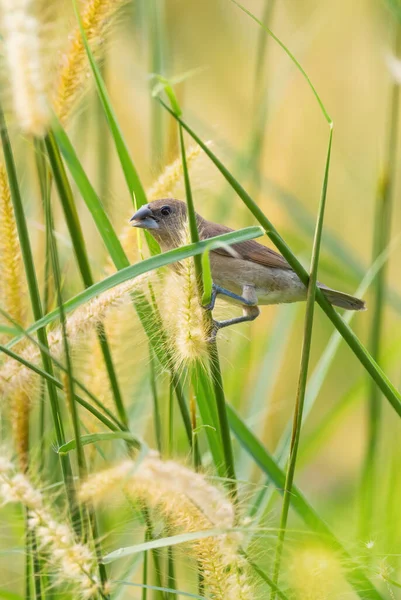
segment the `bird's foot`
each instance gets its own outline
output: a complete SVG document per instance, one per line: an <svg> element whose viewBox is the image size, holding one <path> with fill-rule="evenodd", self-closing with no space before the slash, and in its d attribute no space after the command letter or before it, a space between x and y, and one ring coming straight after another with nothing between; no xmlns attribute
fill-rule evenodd
<svg viewBox="0 0 401 600"><path fill-rule="evenodd" d="M246 306L257 306L257 297L256 292L254 286L250 285L244 285L243 288L242 295L239 295L213 283L212 288L211 301L206 305L201 306L206 310L213 310L216 300L218 294L222 295L237 301L242 304Z"/></svg>
<svg viewBox="0 0 401 600"><path fill-rule="evenodd" d="M242 297L213 283L211 300L208 304L202 307L206 310L213 310L217 295L218 294L224 295L240 302L243 306L243 316L233 318L220 321L212 320L212 325L210 335L207 341L211 342L215 341L218 331L223 328L240 323L252 321L261 313L257 305L257 295L254 287L249 285L243 285Z"/></svg>
<svg viewBox="0 0 401 600"><path fill-rule="evenodd" d="M217 334L220 328L221 328L220 323L220 322L213 319L212 322L210 330L209 335L206 340L207 344L212 343L216 341Z"/></svg>
<svg viewBox="0 0 401 600"><path fill-rule="evenodd" d="M243 309L243 316L233 318L220 321L213 320L210 335L207 340L209 342L215 341L217 334L219 330L233 325L245 322L249 322L254 320L258 317L260 313L260 309L256 306L245 306Z"/></svg>

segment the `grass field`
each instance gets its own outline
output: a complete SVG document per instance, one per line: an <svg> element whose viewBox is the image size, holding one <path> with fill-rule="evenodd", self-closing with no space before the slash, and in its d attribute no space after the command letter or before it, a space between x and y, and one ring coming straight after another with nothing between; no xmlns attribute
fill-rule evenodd
<svg viewBox="0 0 401 600"><path fill-rule="evenodd" d="M401 428L401 336L399 126L401 67L401 2L397 0L242 0L87 0L46 4L39 0L0 0L1 68L0 121L0 388L1 410L0 493L0 600L111 599L311 600L401 599ZM240 316L241 310L219 298L213 313L203 308L211 297L210 252L219 244L230 245L252 239L280 251L307 288L306 302L263 307L255 322L236 325L211 335L212 320ZM187 201L189 220L178 247L164 254L149 233L130 227L129 218L144 204L163 197ZM354 313L333 308L316 285L316 280L366 300L368 311ZM200 242L193 211L236 231Z"/></svg>

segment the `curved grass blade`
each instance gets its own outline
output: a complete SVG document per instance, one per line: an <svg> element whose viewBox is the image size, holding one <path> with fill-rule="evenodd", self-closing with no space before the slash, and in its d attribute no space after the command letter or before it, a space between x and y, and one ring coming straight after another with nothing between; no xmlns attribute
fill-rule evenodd
<svg viewBox="0 0 401 600"><path fill-rule="evenodd" d="M223 451L225 464L225 475L228 479L228 486L230 487L233 497L237 498L237 492L234 457L226 409L226 403L219 357L216 339L214 338L208 345L208 356L210 367L210 374L212 381L214 396L216 404L218 417L221 443ZM179 123L179 136L186 197L189 227L192 244L200 241L187 164L183 131L182 127ZM196 254L193 258L198 287L199 298L203 297L203 280L202 257ZM212 326L212 320L211 311L206 311L203 317L206 326L210 330ZM169 96L174 96L173 90L168 86L171 91Z"/></svg>
<svg viewBox="0 0 401 600"><path fill-rule="evenodd" d="M81 292L63 304L66 314L77 308L100 294L140 275L156 269L190 257L196 254L200 254L212 243L214 249L223 244L229 245L260 237L264 234L262 230L259 226L254 226L214 237L194 244L190 244L164 253L150 258L125 268L115 273ZM60 317L57 309L38 320L26 330L30 334L48 325ZM22 337L18 336L9 342L6 347L10 348L20 341Z"/></svg>
<svg viewBox="0 0 401 600"><path fill-rule="evenodd" d="M122 440L131 442L133 446L139 449L142 447L142 442L132 434L128 432L121 431L119 432L94 433L81 436L80 441L83 446L97 443L103 441L107 441ZM58 454L64 454L76 449L77 447L75 439L72 439L57 449Z"/></svg>
<svg viewBox="0 0 401 600"><path fill-rule="evenodd" d="M131 200L135 197L136 203L139 207L147 203L146 194L137 171L131 158L126 143L110 102L106 88L99 69L95 61L87 40L86 36L79 13L76 0L73 0L74 8L81 32L83 42L88 58L97 89L103 108L116 148L129 192ZM151 254L158 254L160 250L159 246L152 236L145 230L145 235Z"/></svg>
<svg viewBox="0 0 401 600"><path fill-rule="evenodd" d="M306 80L314 95L326 120L331 128L332 124L332 121L326 110L326 109L317 91L309 77L299 62L284 43L278 38L266 24L261 21L247 9L236 0L230 0L252 19L273 38L276 43L280 46L297 68Z"/></svg>
<svg viewBox="0 0 401 600"><path fill-rule="evenodd" d="M59 122L55 120L53 126L55 140L50 136L53 145L57 141L64 159L85 203L89 210L111 258L118 269L124 268L129 265L128 259L123 249L120 241L102 204L88 178L65 131Z"/></svg>
<svg viewBox="0 0 401 600"><path fill-rule="evenodd" d="M286 476L280 524L273 575L273 581L277 586L281 565L281 561L290 505L291 496L295 473L302 424L311 346L313 325L318 266L326 200L331 152L333 130L331 126L325 169L324 178L312 252L311 269L307 293L306 309L300 371L299 376L291 439L289 453L289 458ZM276 596L274 590L271 597L274 600Z"/></svg>
<svg viewBox="0 0 401 600"><path fill-rule="evenodd" d="M361 598L372 600L383 600L382 596L375 588L334 535L326 523L316 512L297 487L293 486L290 501L293 508L310 528L326 539L330 544L345 560L349 568L346 574L347 579ZM248 428L231 406L227 405L230 424L234 434L241 444L252 457L254 461L273 482L279 492L283 493L285 482L285 474L272 457Z"/></svg>
<svg viewBox="0 0 401 600"><path fill-rule="evenodd" d="M0 105L0 132L10 189L23 261L26 275L33 314L36 320L41 320L43 313L42 306L27 224L22 201L13 153L3 112ZM60 413L56 388L52 380L53 374L53 367L51 361L45 352L40 352L44 369L51 376L47 381L47 387L57 441L60 445L64 443L64 428ZM72 468L68 457L61 457L60 462L71 516L75 515L77 505L75 489L72 476ZM48 350L48 339L44 327L38 329L38 338L42 345ZM79 529L77 525L75 530L79 535Z"/></svg>
<svg viewBox="0 0 401 600"><path fill-rule="evenodd" d="M73 245L77 262L85 287L89 287L94 283L81 225L76 208L72 192L57 145L51 131L46 137L45 142L53 174ZM123 422L127 425L128 421L109 346L104 327L101 323L98 330L98 337L110 383L114 401L119 415ZM110 224L104 233L108 233L110 240L108 248L112 258L120 268L129 264L121 245ZM101 227L104 222L100 222L100 230L102 235Z"/></svg>
<svg viewBox="0 0 401 600"><path fill-rule="evenodd" d="M46 354L58 369L66 373L67 371L66 367L59 361L43 346L21 326L7 313L0 308L0 314L1 314L15 325L17 331L22 334L21 339L25 337ZM107 407L99 401L97 397L85 386L77 378L73 377L74 384L82 390L99 408L105 412L105 413L119 428L124 429L124 427ZM0 350L6 348L5 346L0 346Z"/></svg>
<svg viewBox="0 0 401 600"><path fill-rule="evenodd" d="M103 557L102 561L105 565L120 559L140 552L173 546L194 541L201 539L223 535L233 530L214 528L212 529L180 534L172 536L155 539L127 547L123 547L110 553Z"/></svg>
<svg viewBox="0 0 401 600"><path fill-rule="evenodd" d="M45 379L46 381L62 391L64 390L64 385L57 378L40 368L26 360L5 346L0 345L0 351L3 352L11 358L15 359L20 363ZM75 393L73 394L78 403L92 414L100 421L113 431L117 431L119 427L93 407L86 401Z"/></svg>
<svg viewBox="0 0 401 600"><path fill-rule="evenodd" d="M309 276L307 272L278 232L272 223L218 158L199 137L181 118L177 117L165 103L158 99L174 118L180 121L184 128L199 145L220 171L265 230L266 233L305 285L308 286ZM347 343L360 362L379 387L396 412L401 418L401 395L380 367L374 360L356 335L328 301L320 289L316 289L316 300L320 306Z"/></svg>

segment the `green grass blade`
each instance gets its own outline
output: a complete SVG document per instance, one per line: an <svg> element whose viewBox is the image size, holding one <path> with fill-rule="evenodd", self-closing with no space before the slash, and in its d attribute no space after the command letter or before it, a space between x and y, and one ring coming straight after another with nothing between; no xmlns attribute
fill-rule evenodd
<svg viewBox="0 0 401 600"><path fill-rule="evenodd" d="M203 290L202 301L202 305L207 305L211 302L213 281L212 280L209 249L207 248L202 255L202 282Z"/></svg>
<svg viewBox="0 0 401 600"><path fill-rule="evenodd" d="M111 258L118 269L126 267L129 263L120 241L103 206L87 176L66 133L59 123L54 123L54 135L66 163L83 199L85 202L93 218L99 232Z"/></svg>
<svg viewBox="0 0 401 600"><path fill-rule="evenodd" d="M212 239L213 247L217 248L222 244L233 244L263 236L263 233L260 227L255 226L232 232L220 235L210 239L201 241L196 244L190 244L150 258L125 268L113 274L83 291L62 304L66 314L77 308L100 294L116 286L143 274L156 269L190 257L196 254L201 254L205 248L209 246ZM35 322L27 331L30 334L55 321L59 316L59 311L56 309ZM7 347L11 347L22 338L17 337L7 344Z"/></svg>
<svg viewBox="0 0 401 600"><path fill-rule="evenodd" d="M20 244L34 318L39 321L42 317L42 306L33 258L26 219L22 202L14 159L2 108L0 106L0 132L12 200ZM45 352L40 352L44 369L51 377L47 381L47 386L57 441L61 445L64 441L64 430L59 409L57 391L52 379L53 369L51 361ZM71 517L75 513L77 504L75 490L72 477L72 468L68 457L62 457L61 465L69 506ZM38 338L42 345L48 350L48 341L45 329L38 328Z"/></svg>
<svg viewBox="0 0 401 600"><path fill-rule="evenodd" d="M308 274L271 222L244 189L212 151L182 119L178 117L159 99L164 106L176 119L180 121L184 128L200 146L216 166L230 184L258 221L264 228L266 233L303 282L307 287L309 280ZM316 289L316 300L320 306L347 343L360 362L381 390L399 416L401 416L401 395L394 386L354 333L330 304L320 289Z"/></svg>
<svg viewBox="0 0 401 600"><path fill-rule="evenodd" d="M236 497L237 493L234 457L226 409L226 404L220 362L216 340L214 338L208 345L208 355L210 367L210 375L212 382L217 411L225 464L225 474L228 479L228 484L232 491L233 496ZM199 235L187 164L184 139L182 126L179 123L179 135L186 196L189 227L192 244L199 242ZM198 287L199 298L203 297L203 284L202 259L200 255L196 255L193 257ZM209 332L212 326L212 318L211 311L207 311L203 316L204 321Z"/></svg>
<svg viewBox="0 0 401 600"><path fill-rule="evenodd" d="M0 313L14 324L18 332L22 334L21 339L25 338L38 347L43 352L47 355L54 365L63 372L67 371L66 367L58 360L42 345L22 327L7 313L0 308ZM82 390L92 401L98 407L112 420L113 420L118 427L123 429L124 427L116 418L113 414L105 405L101 403L95 395L90 392L87 387L83 385L81 381L74 377L73 378L74 384ZM4 346L0 346L0 348L4 348L4 351L9 350ZM27 362L30 369L32 364L32 363Z"/></svg>
<svg viewBox="0 0 401 600"><path fill-rule="evenodd" d="M8 326L4 325L0 325L0 332L1 334L10 335L14 335L14 336L18 334L18 329Z"/></svg>
<svg viewBox="0 0 401 600"><path fill-rule="evenodd" d="M8 348L0 344L0 352L4 352L8 356L18 361L19 363L33 371L55 387L63 391L65 386L54 376L26 360ZM100 421L113 431L118 430L118 426L112 421L106 417L86 401L75 393L74 396L78 403L92 414Z"/></svg>
<svg viewBox="0 0 401 600"><path fill-rule="evenodd" d="M228 532L226 529L213 528L211 529L194 532L178 534L172 536L155 539L137 544L132 546L120 548L110 553L103 557L103 563L108 564L115 561L137 553L186 543L210 537L218 536Z"/></svg>
<svg viewBox="0 0 401 600"><path fill-rule="evenodd" d="M213 457L213 462L220 477L225 477L226 473L224 465L225 463L223 450L220 442L221 436L219 422L215 404L213 401L214 395L209 375L203 366L197 363L194 370L192 381L198 408L200 413L203 427L208 440L209 447Z"/></svg>
<svg viewBox="0 0 401 600"><path fill-rule="evenodd" d="M271 332L267 339L262 355L263 359L259 369L259 375L250 394L246 404L244 420L257 436L261 432L265 424L266 415L268 415L272 394L280 373L282 362L286 354L289 337L291 329L294 323L298 307L294 305L280 308L280 312L278 312L275 323ZM249 464L250 460L248 453L242 451L237 459L237 470L239 479L245 478L248 473L250 468Z"/></svg>
<svg viewBox="0 0 401 600"><path fill-rule="evenodd" d="M292 491L301 432L310 355L311 348L318 266L326 200L332 143L332 126L330 131L324 178L312 252L311 270L307 293L307 298L301 361L293 423L288 465L285 484L282 509L280 521L280 529L278 537L273 577L273 582L277 584L281 567L281 561L290 505L290 498ZM272 600L276 597L273 590Z"/></svg>
<svg viewBox="0 0 401 600"><path fill-rule="evenodd" d="M376 200L372 252L374 261L383 252L388 245L390 240L395 186L395 180L398 168L399 127L400 115L400 89L398 81L394 80L392 85L387 127L386 156L383 172L379 178ZM368 430L361 484L363 499L361 503L360 526L361 538L366 537L370 534L375 506L375 494L379 475L378 464L378 458L382 417L382 402L379 388L374 381L370 380L368 416ZM368 344L372 357L378 362L381 356L383 323L384 317L387 271L385 263L377 275L374 286L374 297L372 301L372 318ZM395 36L393 53L396 60L400 60L401 52L401 24L397 24Z"/></svg>
<svg viewBox="0 0 401 600"><path fill-rule="evenodd" d="M252 19L265 30L284 51L289 57L303 76L311 89L314 95L327 122L328 122L330 126L332 122L320 97L311 81L309 77L299 62L296 58L282 41L268 28L266 24L261 21L254 15L236 0L230 0Z"/></svg>
<svg viewBox="0 0 401 600"><path fill-rule="evenodd" d="M162 454L163 449L162 430L162 419L160 411L160 404L157 387L156 377L155 360L155 356L152 348L149 344L150 368L150 382L153 404L154 416L155 430L156 446L159 453Z"/></svg>
<svg viewBox="0 0 401 600"><path fill-rule="evenodd" d="M139 439L128 432L119 431L121 432L92 433L92 434L82 435L80 439L82 446L93 444L104 441L124 440L132 443L138 449L142 447L142 442L138 440ZM64 454L76 449L76 439L72 439L56 450L60 454Z"/></svg>
<svg viewBox="0 0 401 600"><path fill-rule="evenodd" d="M60 156L54 136L51 131L45 139L45 144L52 172L60 198L65 218L70 234L77 262L85 285L89 286L92 282L90 263L85 244L84 236L72 192ZM44 157L42 157L42 165L44 162Z"/></svg>
<svg viewBox="0 0 401 600"><path fill-rule="evenodd" d="M131 195L134 193L139 207L140 206L147 203L146 195L138 174L130 157L127 146L111 105L100 71L95 61L92 53L87 41L86 35L80 17L77 4L74 0L74 8L81 32L82 38L100 99L113 137L120 160L128 187Z"/></svg>
<svg viewBox="0 0 401 600"><path fill-rule="evenodd" d="M290 500L293 508L310 528L327 540L336 551L343 556L348 567L346 577L361 598L373 600L383 600L383 598L367 578L358 565L354 563L349 555L331 531L326 523L316 512L296 486L293 486ZM255 462L272 481L279 492L283 493L285 482L285 474L272 457L257 439L237 414L231 406L227 405L227 409L231 428L240 443L250 454Z"/></svg>
<svg viewBox="0 0 401 600"><path fill-rule="evenodd" d="M94 283L81 225L75 205L72 191L69 183L54 135L50 132L46 137L45 142L52 170L55 180L74 249L76 258L85 287L89 287ZM98 337L107 371L116 407L121 420L127 425L128 420L113 363L110 349L104 328L102 324L98 327ZM115 243L110 242L111 256L118 268L128 266L129 262L111 225L107 230L101 229L103 221L100 225L100 232L103 238L108 233L110 237ZM76 166L83 171L78 160Z"/></svg>
<svg viewBox="0 0 401 600"><path fill-rule="evenodd" d="M80 426L77 408L74 393L74 381L72 363L68 338L65 314L62 307L63 300L61 289L61 275L57 245L54 234L54 224L50 201L50 196L47 194L44 200L45 204L45 214L47 238L49 239L49 250L56 291L58 309L60 313L60 320L62 335L62 340L66 369L66 378L65 387L69 386L65 391L66 400L69 401L69 406L77 448L77 460L79 476L82 478L86 476L87 471L84 451L80 442ZM77 510L77 518L81 518L81 528L83 523L82 516Z"/></svg>

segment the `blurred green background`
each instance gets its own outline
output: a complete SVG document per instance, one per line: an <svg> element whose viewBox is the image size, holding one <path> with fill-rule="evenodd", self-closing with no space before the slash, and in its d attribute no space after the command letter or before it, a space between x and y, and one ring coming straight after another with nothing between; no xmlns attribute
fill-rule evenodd
<svg viewBox="0 0 401 600"><path fill-rule="evenodd" d="M214 150L255 199L305 265L309 265L314 226L322 186L329 128L309 87L281 48L251 19L229 0L138 0L122 9L101 49L103 73L115 112L143 183L149 188L167 164L179 156L175 124L151 96L152 72L161 73L173 81L185 118L204 140L212 140ZM394 12L384 0L269 0L249 0L245 6L260 19L268 18L268 24L300 62L316 88L335 125L319 279L331 286L353 294L371 265L377 191L385 166L390 121L389 106L394 76L389 67L398 22ZM401 425L384 398L374 494L374 518L367 537L360 538L361 476L366 449L369 381L356 359L342 341L302 432L296 482L336 533L351 544L357 556L364 554L368 540L374 540L372 555L378 564L384 554L396 570L401 539L399 462ZM225 330L219 342L227 398L272 453L292 416L297 386L305 305L264 307L258 321ZM79 156L102 199L117 232L123 230L133 210L113 144L94 90L88 89L67 129ZM386 298L379 363L396 386L401 382L401 299L399 235L401 224L399 160L396 156L391 237L395 241L388 261ZM119 370L129 399L134 431L145 431L148 444L154 444L150 391L145 382L150 360L143 348L146 340L137 323L120 321L116 343L119 347ZM210 162L204 159L191 175L196 209L204 216L237 229L255 222ZM44 233L30 140L20 139L15 143L39 274L43 275L42 254ZM56 219L66 298L82 289L61 211L58 207ZM99 280L105 275L106 252L84 204L76 195L94 273ZM312 375L335 330L317 307L310 370ZM251 483L262 484L265 479L236 446L238 477L245 480L244 493L248 495ZM351 325L366 344L375 310L357 314ZM3 521L3 545L9 549L16 537ZM157 374L163 400L168 396L165 374ZM184 435L178 432L177 448L184 448ZM366 296L369 309L374 303L371 290ZM6 566L4 577L11 583L12 575ZM63 26L73 19L67 9ZM136 235L132 232L132 246L136 246ZM274 520L274 511L266 519Z"/></svg>

